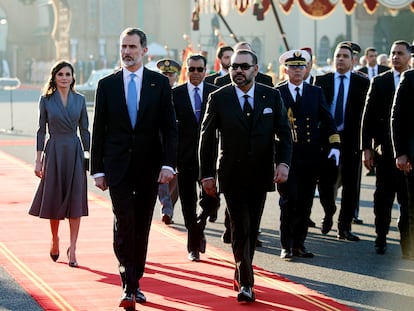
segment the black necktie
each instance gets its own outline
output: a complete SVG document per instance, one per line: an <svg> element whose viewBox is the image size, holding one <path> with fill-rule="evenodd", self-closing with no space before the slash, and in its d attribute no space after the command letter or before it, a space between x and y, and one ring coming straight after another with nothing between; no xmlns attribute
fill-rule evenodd
<svg viewBox="0 0 414 311"><path fill-rule="evenodd" d="M337 126L341 125L343 122L343 114L344 102L343 104L344 98L344 85L343 81L345 77L344 75L340 75L340 83L338 92L337 96L335 114L335 122Z"/></svg>
<svg viewBox="0 0 414 311"><path fill-rule="evenodd" d="M248 100L249 96L250 95L244 95L242 96L246 99L245 100L243 107L243 112L248 122L249 127L251 127L251 124L253 115L253 110Z"/></svg>
<svg viewBox="0 0 414 311"><path fill-rule="evenodd" d="M296 92L295 103L298 105L300 102L301 97L300 94L300 88L298 87L295 88Z"/></svg>
<svg viewBox="0 0 414 311"><path fill-rule="evenodd" d="M372 78L376 76L375 72L375 68L372 68Z"/></svg>

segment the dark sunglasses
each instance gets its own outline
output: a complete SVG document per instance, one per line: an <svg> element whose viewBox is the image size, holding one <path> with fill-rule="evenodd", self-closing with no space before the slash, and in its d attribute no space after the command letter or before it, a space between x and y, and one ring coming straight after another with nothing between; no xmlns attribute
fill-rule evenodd
<svg viewBox="0 0 414 311"><path fill-rule="evenodd" d="M190 72L196 72L194 71L198 70L196 71L200 73L203 72L205 68L203 67L189 67L188 70Z"/></svg>
<svg viewBox="0 0 414 311"><path fill-rule="evenodd" d="M241 68L243 70L249 70L250 68L255 66L256 65L251 65L247 63L243 63L239 64L238 63L234 63L230 65L231 68L235 70L238 70L236 69Z"/></svg>

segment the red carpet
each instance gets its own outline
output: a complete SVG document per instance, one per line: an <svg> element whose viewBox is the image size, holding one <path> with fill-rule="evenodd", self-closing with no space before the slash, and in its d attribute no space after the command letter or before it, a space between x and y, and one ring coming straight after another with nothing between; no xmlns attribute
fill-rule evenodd
<svg viewBox="0 0 414 311"><path fill-rule="evenodd" d="M68 267L65 253L68 246L68 221L61 222L60 233L60 257L56 264L49 258L50 232L48 220L41 219L27 215L27 211L38 181L34 175L32 166L0 151L0 226L1 230L0 253L0 263L39 303L46 310L119 310L117 303L121 293L117 264L112 248L112 215L109 199L89 193L90 207L90 216L82 219L77 255L80 266L78 269ZM307 310L342 311L353 310L302 286L259 268L255 268L256 291L257 299L255 303L249 305L237 303L231 282L233 272L232 255L208 245L206 254L202 255L202 262L196 263L189 262L186 258L186 235L155 220L154 220L151 231L147 266L141 285L149 303L137 306L137 310L229 310L235 311L250 308L257 310Z"/></svg>

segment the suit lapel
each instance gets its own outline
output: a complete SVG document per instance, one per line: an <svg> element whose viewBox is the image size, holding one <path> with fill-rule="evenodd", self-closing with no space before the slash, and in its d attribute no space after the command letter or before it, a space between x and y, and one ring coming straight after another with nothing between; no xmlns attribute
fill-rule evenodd
<svg viewBox="0 0 414 311"><path fill-rule="evenodd" d="M228 101L228 105L232 107L229 108L234 112L236 116L243 124L246 128L248 128L248 124L246 118L243 113L242 109L240 105L240 102L235 89L235 86L231 85L231 87L229 84L228 88L229 92L228 91L228 96L230 97Z"/></svg>
<svg viewBox="0 0 414 311"><path fill-rule="evenodd" d="M253 129L258 122L260 117L263 112L265 103L267 99L267 94L264 93L257 83L255 86L254 103L253 118L252 127Z"/></svg>

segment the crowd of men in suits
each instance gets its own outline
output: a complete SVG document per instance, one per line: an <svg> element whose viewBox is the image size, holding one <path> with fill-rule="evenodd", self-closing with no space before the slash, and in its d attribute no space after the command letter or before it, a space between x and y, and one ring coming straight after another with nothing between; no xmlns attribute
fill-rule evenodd
<svg viewBox="0 0 414 311"><path fill-rule="evenodd" d="M96 99L94 122L91 171L97 187L103 190L109 188L114 210L114 250L118 260L123 290L120 307L133 311L136 302L145 302L146 298L138 284L144 272L150 226L159 185L166 185L176 178L186 228L188 232L187 247L188 259L197 263L207 247L204 232L207 220L216 221L221 193L226 203L224 241L231 244L235 262L233 284L239 302L255 302L254 279L252 263L258 241L259 229L267 192L277 189L279 193L281 258L288 261L295 257L312 258L314 254L305 245L316 186L325 214L321 224L321 232L326 235L333 227L338 187L342 188L337 227L337 238L356 242L360 238L351 231L352 222L358 219L360 186L362 162L368 170L376 168L376 188L374 196L375 228L376 232L375 249L378 254L386 253L392 206L396 194L401 209L399 225L403 259L414 260L414 176L411 168L414 155L414 121L413 102L414 71L410 69L412 47L405 41L394 41L390 51L390 68L386 69L373 63L377 52L372 48L366 49L367 67L353 70L361 50L358 44L348 41L337 44L333 57L333 72L311 77L312 50L308 48L286 51L279 60L287 79L274 87L271 77L260 73L257 56L248 42L240 42L235 47L223 46L216 52L221 65L219 72L207 76L207 59L201 54L192 54L185 60L187 81L175 86L180 65L175 60L163 59L157 65L164 77L143 67L142 58L147 50L146 34L139 29L128 28L120 35L122 68L99 82ZM172 224L172 211L164 210L162 219L167 224Z"/></svg>

